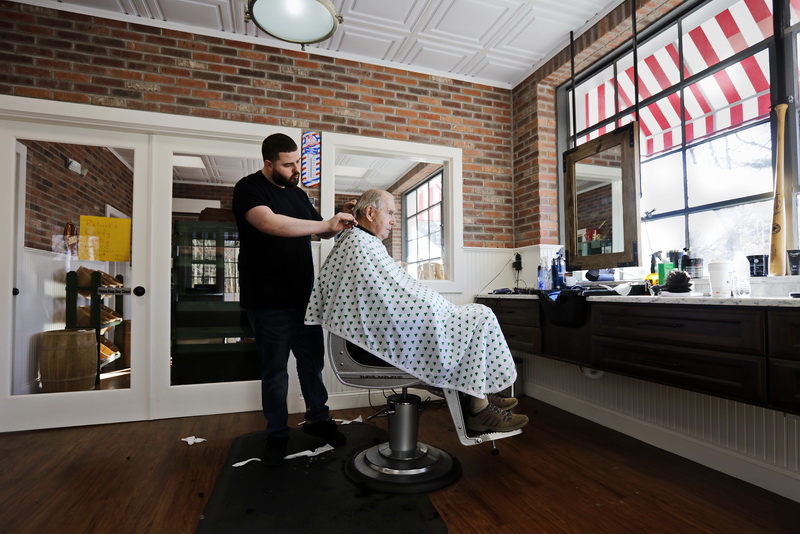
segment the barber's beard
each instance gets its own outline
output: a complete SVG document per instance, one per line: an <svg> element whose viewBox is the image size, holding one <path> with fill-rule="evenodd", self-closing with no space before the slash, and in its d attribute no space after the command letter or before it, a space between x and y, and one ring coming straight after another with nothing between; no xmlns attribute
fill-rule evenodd
<svg viewBox="0 0 800 534"><path fill-rule="evenodd" d="M299 182L299 173L292 175L289 179L273 171L272 176L272 181L276 184L283 187L296 187Z"/></svg>

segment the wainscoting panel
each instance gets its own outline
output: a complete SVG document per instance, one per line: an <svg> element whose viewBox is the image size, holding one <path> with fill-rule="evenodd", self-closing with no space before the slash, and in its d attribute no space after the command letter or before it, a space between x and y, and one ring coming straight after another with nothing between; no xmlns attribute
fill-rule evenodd
<svg viewBox="0 0 800 534"><path fill-rule="evenodd" d="M800 418L776 411L608 373L596 379L589 378L575 365L539 357L531 357L526 360L525 377L525 390L529 395L609 427L792 499L800 500Z"/></svg>

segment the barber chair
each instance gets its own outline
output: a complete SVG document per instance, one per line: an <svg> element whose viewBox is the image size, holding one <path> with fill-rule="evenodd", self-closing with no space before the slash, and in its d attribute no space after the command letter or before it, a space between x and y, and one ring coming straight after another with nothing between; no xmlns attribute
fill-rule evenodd
<svg viewBox="0 0 800 534"><path fill-rule="evenodd" d="M340 382L351 387L371 389L399 389L403 392L390 395L387 399L387 409L389 428L389 440L358 452L346 465L346 473L354 481L380 491L399 493L414 493L432 491L446 486L457 480L461 473L461 466L457 459L445 451L430 445L417 441L421 398L417 395L407 393L410 387L432 389L428 384L388 363L356 345L328 332L328 349L333 369ZM447 403L461 444L467 446L476 445L491 440L493 454L499 453L494 441L521 434L523 430L476 434L467 431L460 396L456 390L442 389L442 393Z"/></svg>

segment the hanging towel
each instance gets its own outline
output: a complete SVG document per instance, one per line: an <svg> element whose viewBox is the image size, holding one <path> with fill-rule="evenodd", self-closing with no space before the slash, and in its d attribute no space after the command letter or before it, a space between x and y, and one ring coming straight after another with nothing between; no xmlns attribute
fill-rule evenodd
<svg viewBox="0 0 800 534"><path fill-rule="evenodd" d="M432 289L411 277L389 254L380 239L356 227L342 233L322 267L310 299L305 318L306 324L318 324L327 330L353 343L432 386L455 389L480 398L486 394L499 392L513 384L516 377L515 364L495 316L489 307L478 304L457 306Z"/></svg>

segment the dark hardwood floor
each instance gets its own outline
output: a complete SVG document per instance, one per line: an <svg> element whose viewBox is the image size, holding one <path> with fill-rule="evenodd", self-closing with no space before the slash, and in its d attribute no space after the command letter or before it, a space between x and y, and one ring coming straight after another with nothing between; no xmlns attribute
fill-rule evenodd
<svg viewBox="0 0 800 534"><path fill-rule="evenodd" d="M492 456L490 444L466 448L459 444L445 405L436 402L423 412L419 439L454 453L462 463L463 475L453 486L429 494L451 533L696 533L795 533L800 527L800 504L669 454L529 398L523 398L518 410L532 417L523 435L497 442L501 454ZM54 532L65 533L193 533L234 437L263 427L259 412L119 424L0 434L0 532L11 534ZM370 408L338 411L333 416L346 419L371 415ZM190 446L180 439L190 436L204 437L209 441ZM369 423L385 428L386 419L378 418Z"/></svg>

